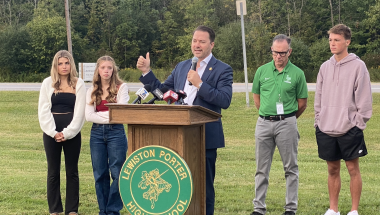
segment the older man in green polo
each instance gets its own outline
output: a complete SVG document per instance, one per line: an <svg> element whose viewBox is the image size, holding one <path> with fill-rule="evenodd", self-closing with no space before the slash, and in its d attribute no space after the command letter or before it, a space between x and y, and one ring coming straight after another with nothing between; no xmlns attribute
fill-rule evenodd
<svg viewBox="0 0 380 215"><path fill-rule="evenodd" d="M258 68L254 78L252 90L255 105L259 112L259 117L257 121L255 133L256 151L255 197L253 201L254 207L254 211L250 215L262 215L266 213L266 207L265 200L267 192L270 169L275 148L278 148L283 164L286 182L285 215L293 215L296 213L298 204L298 194L299 174L297 160L298 146L299 136L296 119L301 115L306 108L308 93L304 72L299 68L293 64L288 59L292 51L291 46L291 39L285 35L281 34L274 37L271 52L273 59L274 60Z"/></svg>

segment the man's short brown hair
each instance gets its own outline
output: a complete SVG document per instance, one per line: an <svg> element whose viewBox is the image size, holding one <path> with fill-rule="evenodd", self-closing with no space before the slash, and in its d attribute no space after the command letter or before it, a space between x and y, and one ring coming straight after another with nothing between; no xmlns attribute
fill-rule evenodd
<svg viewBox="0 0 380 215"><path fill-rule="evenodd" d="M351 29L347 26L343 24L339 24L337 25L336 25L329 30L328 33L329 34L334 33L332 34L337 34L342 35L345 39L346 40L351 40Z"/></svg>
<svg viewBox="0 0 380 215"><path fill-rule="evenodd" d="M194 36L195 31L199 31L206 32L209 34L209 38L211 43L214 42L215 38L215 34L214 30L209 27L200 25L201 26L199 26L194 30L193 34Z"/></svg>

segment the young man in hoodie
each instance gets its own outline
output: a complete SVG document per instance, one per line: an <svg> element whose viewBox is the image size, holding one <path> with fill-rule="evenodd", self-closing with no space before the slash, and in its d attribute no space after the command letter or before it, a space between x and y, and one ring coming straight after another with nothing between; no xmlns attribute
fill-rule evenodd
<svg viewBox="0 0 380 215"><path fill-rule="evenodd" d="M358 209L362 187L362 181L359 166L359 157L365 156L367 152L364 140L363 131L372 114L372 99L371 86L369 74L365 64L359 57L352 53L348 53L348 47L351 41L351 32L350 28L342 24L335 26L328 31L330 48L333 55L330 59L322 64L318 73L315 97L315 121L316 135L319 157L327 162L328 170L328 183L330 207L324 215L341 215L338 211L338 199L341 186L340 170L341 158L345 161L350 177L350 187L352 202L351 211L346 215L358 215Z"/></svg>

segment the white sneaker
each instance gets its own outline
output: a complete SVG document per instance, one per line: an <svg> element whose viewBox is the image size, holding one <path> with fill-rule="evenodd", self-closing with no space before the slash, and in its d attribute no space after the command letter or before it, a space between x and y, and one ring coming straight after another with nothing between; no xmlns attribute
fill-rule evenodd
<svg viewBox="0 0 380 215"><path fill-rule="evenodd" d="M359 215L357 210L355 210L350 212L346 215Z"/></svg>
<svg viewBox="0 0 380 215"><path fill-rule="evenodd" d="M328 209L324 215L340 215L340 212L335 212L334 210L330 209ZM353 214L348 214L351 215L355 215Z"/></svg>

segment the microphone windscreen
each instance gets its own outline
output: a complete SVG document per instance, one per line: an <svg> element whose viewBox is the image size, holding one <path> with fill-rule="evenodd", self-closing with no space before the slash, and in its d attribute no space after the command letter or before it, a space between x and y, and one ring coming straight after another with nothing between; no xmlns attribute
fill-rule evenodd
<svg viewBox="0 0 380 215"><path fill-rule="evenodd" d="M194 56L192 59L191 70L195 70L194 71L196 70L196 66L198 61L198 58ZM192 86L193 85L189 80L189 85Z"/></svg>
<svg viewBox="0 0 380 215"><path fill-rule="evenodd" d="M170 88L164 87L163 87L160 89L162 93L166 93L169 89Z"/></svg>
<svg viewBox="0 0 380 215"><path fill-rule="evenodd" d="M185 92L182 90L176 90L175 92L178 94L179 98L185 99L187 96L186 92Z"/></svg>
<svg viewBox="0 0 380 215"><path fill-rule="evenodd" d="M152 87L151 86L150 84L145 84L144 87L145 88L147 92L151 92Z"/></svg>
<svg viewBox="0 0 380 215"><path fill-rule="evenodd" d="M163 93L160 89L156 88L156 89L152 91L152 93L157 99L158 100L162 100L163 98Z"/></svg>
<svg viewBox="0 0 380 215"><path fill-rule="evenodd" d="M192 63L197 63L198 62L198 58L194 56L192 59Z"/></svg>

